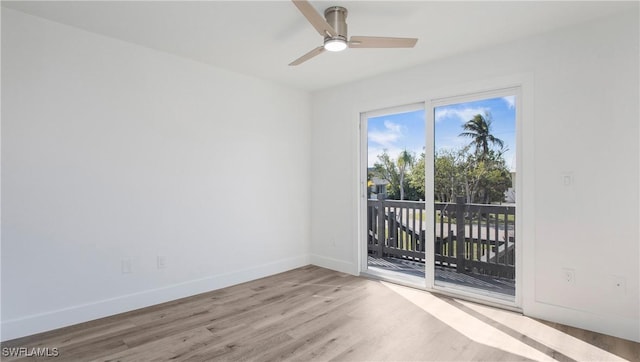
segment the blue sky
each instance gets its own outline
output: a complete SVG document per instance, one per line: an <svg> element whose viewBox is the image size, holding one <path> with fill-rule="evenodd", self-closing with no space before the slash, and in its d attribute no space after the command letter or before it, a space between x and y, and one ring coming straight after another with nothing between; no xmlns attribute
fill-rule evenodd
<svg viewBox="0 0 640 362"><path fill-rule="evenodd" d="M391 157L395 159L401 151L406 150L413 152L418 158L425 144L425 114L424 110L410 112L369 118L367 127L368 131L368 166L372 167L377 160L377 155L382 153L385 148Z"/></svg>
<svg viewBox="0 0 640 362"><path fill-rule="evenodd" d="M504 155L508 167L515 170L515 97L511 96L443 106L435 108L435 149L456 149L468 145L471 139L457 136L463 131L462 125L475 115L489 112L493 118L492 129L492 134L504 141L505 147L509 149ZM417 156L421 153L424 146L425 130L425 115L424 110L368 118L368 164L370 168L377 161L377 157L385 148L394 159L402 150L406 149Z"/></svg>

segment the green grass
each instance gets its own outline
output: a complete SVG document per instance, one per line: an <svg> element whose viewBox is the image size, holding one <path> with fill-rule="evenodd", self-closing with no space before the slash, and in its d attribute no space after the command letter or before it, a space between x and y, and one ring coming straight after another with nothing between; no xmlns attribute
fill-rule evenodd
<svg viewBox="0 0 640 362"><path fill-rule="evenodd" d="M490 214L488 218L487 217L480 217L482 218L474 217L471 222L476 225L480 220L482 223L486 223L488 219L491 223L495 223L496 214ZM416 221L422 220L423 222L427 220L427 213L423 211L422 215L415 213L414 215L410 215L409 220L412 220L410 216L415 216ZM455 223L455 217L443 216L443 223L448 223L451 218L451 223ZM507 220L510 224L515 222L515 215L509 214L507 216ZM497 214L497 218L499 222L504 222L505 216L504 214ZM440 220L439 213L440 212L436 211L436 215L434 215L434 220L437 224Z"/></svg>
<svg viewBox="0 0 640 362"><path fill-rule="evenodd" d="M478 251L480 248L480 256L484 258L487 254L491 245L481 245L475 242L465 242L465 250L469 250L469 244L471 244L471 260L478 261L482 261L478 257ZM447 256L457 256L457 245L454 241L450 243L446 243L442 246L441 250L435 251L439 254ZM410 235L405 232L403 232L398 234L398 245L396 248L404 250L416 251L411 244L411 240L409 239L402 240L401 235L406 238Z"/></svg>
<svg viewBox="0 0 640 362"><path fill-rule="evenodd" d="M472 252L471 256L472 256L471 260L480 261L477 257L478 255L478 248L481 248L481 256L486 256L489 249L489 245L479 245L476 243L472 243ZM446 244L442 247L441 255L450 256L457 256L457 246L455 242L454 243ZM470 242L465 242L465 250L468 250ZM450 253L448 249L452 249Z"/></svg>
<svg viewBox="0 0 640 362"><path fill-rule="evenodd" d="M487 217L475 217L471 220L472 224L476 224L477 225L480 221L482 224L486 224L488 220L491 225L495 224L496 218L496 214L491 214ZM441 219L443 223L456 223L455 217L449 218L451 217L445 216ZM508 214L507 217L507 222L511 224L515 222L515 215ZM497 214L497 218L499 223L504 223L505 218L505 214ZM440 220L439 213L437 213L435 217L435 222L439 224ZM470 221L466 218L465 223L467 223Z"/></svg>

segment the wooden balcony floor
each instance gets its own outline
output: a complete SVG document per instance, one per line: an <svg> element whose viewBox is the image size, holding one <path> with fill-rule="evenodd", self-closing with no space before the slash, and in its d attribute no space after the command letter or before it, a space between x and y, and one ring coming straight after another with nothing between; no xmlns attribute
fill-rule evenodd
<svg viewBox="0 0 640 362"><path fill-rule="evenodd" d="M450 268L436 266L435 271L437 284L442 283L452 284L468 288L478 289L482 291L511 297L515 297L515 281L511 279L501 278L494 278L489 276L472 273L459 273ZM404 259L394 258L376 258L369 255L368 260L368 266L388 271L392 271L423 278L425 277L425 264Z"/></svg>

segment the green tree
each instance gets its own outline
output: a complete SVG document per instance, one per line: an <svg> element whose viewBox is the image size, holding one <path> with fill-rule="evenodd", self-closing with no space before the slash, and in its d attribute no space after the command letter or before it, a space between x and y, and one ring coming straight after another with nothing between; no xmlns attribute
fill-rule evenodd
<svg viewBox="0 0 640 362"><path fill-rule="evenodd" d="M456 196L464 194L463 182L464 166L463 161L466 157L466 149L454 150L449 150L445 149L436 151L434 158L434 199L441 202L453 202Z"/></svg>
<svg viewBox="0 0 640 362"><path fill-rule="evenodd" d="M476 203L480 185L487 172L487 164L480 156L476 154L467 153L461 166L463 170L462 175L462 184L465 198L467 203Z"/></svg>
<svg viewBox="0 0 640 362"><path fill-rule="evenodd" d="M482 203L489 203L504 200L506 192L512 184L511 175L503 157L503 152L499 152L491 150L484 161L486 168L486 172L480 181L479 188L479 197Z"/></svg>
<svg viewBox="0 0 640 362"><path fill-rule="evenodd" d="M475 115L474 117L463 125L464 132L460 133L458 136L472 138L471 145L475 145L475 152L478 157L483 160L489 155L489 144L496 145L503 149L505 143L500 139L491 134L491 129L492 119L490 113L486 112L484 117L480 114Z"/></svg>
<svg viewBox="0 0 640 362"><path fill-rule="evenodd" d="M416 200L423 200L425 196L425 152L422 152L415 162L408 177L408 184L409 188L407 193L409 199Z"/></svg>
<svg viewBox="0 0 640 362"><path fill-rule="evenodd" d="M389 155L386 149L382 153L377 156L378 160L374 164L372 173L375 176L388 181L387 190L388 196L393 199L397 198L400 192L399 187L400 179L398 170L396 165Z"/></svg>
<svg viewBox="0 0 640 362"><path fill-rule="evenodd" d="M405 179L408 172L413 166L415 158L413 154L409 152L406 149L400 153L397 160L397 165L399 177L399 182L400 200L405 200Z"/></svg>
<svg viewBox="0 0 640 362"><path fill-rule="evenodd" d="M440 202L454 202L456 196L464 196L467 203L485 203L498 202L504 200L504 192L511 186L510 174L507 168L501 152L490 150L484 158L470 151L470 146L455 150L440 150L436 152L434 162L435 173L434 182L434 199Z"/></svg>
<svg viewBox="0 0 640 362"><path fill-rule="evenodd" d="M408 187L408 178L414 163L415 158L413 154L405 150L401 152L396 160L393 160L389 155L386 149L382 154L377 155L378 161L374 162L373 173L374 175L389 182L388 187L387 185L389 198L404 200L405 198L405 192Z"/></svg>

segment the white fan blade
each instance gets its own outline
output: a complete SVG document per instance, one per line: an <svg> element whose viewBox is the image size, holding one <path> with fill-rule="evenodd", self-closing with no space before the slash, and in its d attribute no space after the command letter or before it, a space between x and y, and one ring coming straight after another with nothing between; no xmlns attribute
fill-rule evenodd
<svg viewBox="0 0 640 362"><path fill-rule="evenodd" d="M304 0L291 0L294 4L311 24L320 34L320 35L324 37L328 35L332 36L337 36L337 32L325 19L322 15L318 13L315 9L308 1Z"/></svg>
<svg viewBox="0 0 640 362"><path fill-rule="evenodd" d="M291 66L295 66L300 64L324 52L325 48L324 49L323 45L312 50L295 60L288 65Z"/></svg>
<svg viewBox="0 0 640 362"><path fill-rule="evenodd" d="M414 38L404 38L382 37L356 36L351 36L349 43L349 47L352 48L410 48L414 47L418 39Z"/></svg>

